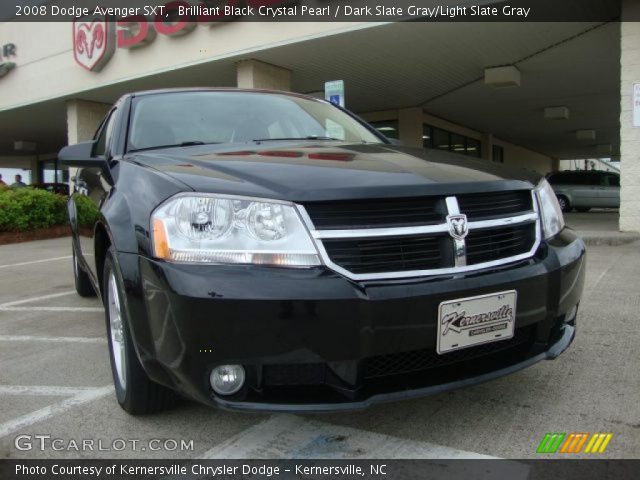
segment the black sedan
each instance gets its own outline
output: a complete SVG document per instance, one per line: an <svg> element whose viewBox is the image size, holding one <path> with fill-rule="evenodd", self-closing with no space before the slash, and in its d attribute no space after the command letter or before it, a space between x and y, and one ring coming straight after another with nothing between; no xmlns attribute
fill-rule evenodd
<svg viewBox="0 0 640 480"><path fill-rule="evenodd" d="M363 408L377 402L425 395L493 379L557 356L572 343L584 281L585 246L572 230L566 228L555 196L545 179L534 174L444 152L397 147L356 116L324 101L290 93L228 89L182 89L127 94L114 105L91 142L64 147L60 160L78 168L69 205L76 289L81 296L99 293L105 306L111 364L118 402L129 413L152 412L173 404L178 395L235 410L320 411Z"/></svg>

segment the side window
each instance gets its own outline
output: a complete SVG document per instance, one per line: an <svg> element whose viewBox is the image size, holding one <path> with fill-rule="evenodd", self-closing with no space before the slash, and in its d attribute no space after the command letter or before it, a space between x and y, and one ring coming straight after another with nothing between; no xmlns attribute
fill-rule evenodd
<svg viewBox="0 0 640 480"><path fill-rule="evenodd" d="M558 184L565 185L569 185L575 183L575 179L574 177L575 175L571 173L561 173L554 176L554 177L553 181Z"/></svg>
<svg viewBox="0 0 640 480"><path fill-rule="evenodd" d="M571 183L575 185L583 185L583 186L592 184L593 182L590 175L588 173L584 172L577 172L572 174L572 179Z"/></svg>
<svg viewBox="0 0 640 480"><path fill-rule="evenodd" d="M608 179L606 174L600 173L592 173L594 179L592 182L593 185L603 186L607 186L608 184Z"/></svg>
<svg viewBox="0 0 640 480"><path fill-rule="evenodd" d="M107 118L103 122L101 127L96 134L97 135L95 138L97 142L93 152L95 156L101 156L105 155L106 151L106 146L108 145L112 135L113 127L115 116L115 109L109 113Z"/></svg>
<svg viewBox="0 0 640 480"><path fill-rule="evenodd" d="M589 176L590 181L589 182L590 185L595 186L603 186L607 185L607 182L606 175L602 173L595 172L591 172Z"/></svg>
<svg viewBox="0 0 640 480"><path fill-rule="evenodd" d="M608 174L606 178L606 185L609 186L616 187L620 187L620 178L616 175L612 174Z"/></svg>

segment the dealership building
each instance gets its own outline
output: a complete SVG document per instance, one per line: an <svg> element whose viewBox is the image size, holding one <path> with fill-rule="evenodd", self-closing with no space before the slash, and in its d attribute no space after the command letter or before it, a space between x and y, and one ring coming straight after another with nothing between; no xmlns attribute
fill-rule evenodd
<svg viewBox="0 0 640 480"><path fill-rule="evenodd" d="M609 158L620 161L621 181L620 230L640 231L640 22L624 22L625 18L640 18L640 1L621 0L622 21L576 22L481 23L261 22L233 21L211 24L154 22L141 16L117 23L81 22L0 22L0 168L30 169L32 181L68 181L69 173L57 162L56 153L64 145L90 139L104 115L119 96L130 91L172 87L210 86L277 89L323 96L325 81L344 80L346 105L389 137L395 137L408 146L440 149L546 173L560 168L561 160ZM598 0L584 0L582 8L587 8Z"/></svg>

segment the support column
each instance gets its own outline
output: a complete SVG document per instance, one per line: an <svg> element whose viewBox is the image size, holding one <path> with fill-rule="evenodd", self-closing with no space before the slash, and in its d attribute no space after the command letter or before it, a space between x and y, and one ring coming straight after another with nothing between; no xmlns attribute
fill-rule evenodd
<svg viewBox="0 0 640 480"><path fill-rule="evenodd" d="M44 180L40 178L40 167L37 156L35 156L30 159L31 183L39 183Z"/></svg>
<svg viewBox="0 0 640 480"><path fill-rule="evenodd" d="M75 99L67 101L67 130L68 144L75 144L92 139L95 132L104 117L112 105Z"/></svg>
<svg viewBox="0 0 640 480"><path fill-rule="evenodd" d="M75 99L67 101L67 136L69 145L91 140L100 123L111 107L112 105ZM75 176L76 168L69 168L70 192L74 192L72 178Z"/></svg>
<svg viewBox="0 0 640 480"><path fill-rule="evenodd" d="M621 84L620 151L621 156L620 167L621 171L620 210L620 231L640 231L640 127L633 127L633 84L640 84L640 50L638 46L640 39L640 23L626 20L640 18L640 4L635 0L623 0L622 4L621 41Z"/></svg>
<svg viewBox="0 0 640 480"><path fill-rule="evenodd" d="M291 71L283 68L256 60L245 60L237 63L237 85L239 88L256 89L263 89L291 91Z"/></svg>
<svg viewBox="0 0 640 480"><path fill-rule="evenodd" d="M411 108L398 110L398 121L399 139L405 147L423 147L423 112L422 108L416 107Z"/></svg>

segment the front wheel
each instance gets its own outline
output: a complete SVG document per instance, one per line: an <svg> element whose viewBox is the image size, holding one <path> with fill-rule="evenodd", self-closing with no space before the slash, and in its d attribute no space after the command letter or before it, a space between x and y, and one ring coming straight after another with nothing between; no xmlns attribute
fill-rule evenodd
<svg viewBox="0 0 640 480"><path fill-rule="evenodd" d="M176 402L177 396L173 391L149 379L137 356L131 335L128 319L124 306L122 285L116 263L113 247L109 247L105 260L103 275L105 313L111 366L117 401L124 410L133 415L157 412L173 406Z"/></svg>

